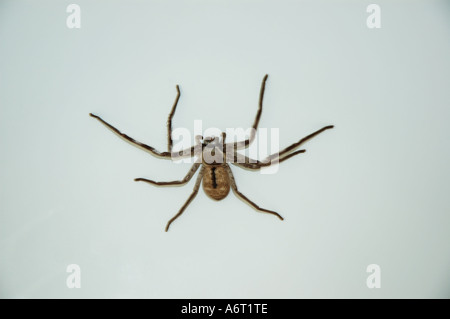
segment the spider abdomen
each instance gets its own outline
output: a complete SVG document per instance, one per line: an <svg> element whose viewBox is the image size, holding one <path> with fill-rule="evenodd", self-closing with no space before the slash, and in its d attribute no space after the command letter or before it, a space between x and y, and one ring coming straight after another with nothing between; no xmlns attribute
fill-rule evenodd
<svg viewBox="0 0 450 319"><path fill-rule="evenodd" d="M229 176L227 171L225 167L221 165L212 165L204 164L205 170L202 182L205 193L211 198L215 200L220 200L224 198L228 195L230 189L230 185Z"/></svg>

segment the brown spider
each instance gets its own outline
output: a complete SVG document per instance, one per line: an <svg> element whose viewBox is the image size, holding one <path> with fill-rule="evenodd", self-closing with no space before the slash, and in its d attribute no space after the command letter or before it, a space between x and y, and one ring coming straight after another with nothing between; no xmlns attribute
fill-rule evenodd
<svg viewBox="0 0 450 319"><path fill-rule="evenodd" d="M228 163L232 163L237 166L253 170L258 170L262 167L269 166L275 161L280 163L298 154L305 152L304 149L293 152L291 152L303 143L324 131L333 128L333 125L326 126L319 130L305 137L279 152L269 156L263 161L254 160L236 152L236 150L248 148L250 144L254 141L262 111L262 103L265 89L265 85L268 75L265 75L262 81L259 98L259 105L249 138L243 141L230 143L225 143L226 135L223 131L221 141L216 137L208 137L196 136L196 144L188 149L183 150L179 152L172 152L173 141L172 140L172 121L180 96L180 90L178 85L176 86L177 94L174 104L168 117L168 152L161 152L152 147L137 141L125 134L121 132L98 116L91 113L89 115L95 118L125 140L148 151L153 155L167 159L191 157L197 156L197 160L193 165L185 177L181 180L166 182L158 182L143 178L136 178L135 181L141 181L160 186L177 185L187 184L201 165L201 167L192 193L175 216L168 221L165 231L167 232L172 222L180 216L195 197L198 192L201 183L203 180L203 188L206 194L211 198L215 200L221 200L227 196L231 187L236 195L259 211L272 214L283 220L283 217L276 212L262 208L250 200L238 190L233 174ZM212 156L204 156L209 153Z"/></svg>

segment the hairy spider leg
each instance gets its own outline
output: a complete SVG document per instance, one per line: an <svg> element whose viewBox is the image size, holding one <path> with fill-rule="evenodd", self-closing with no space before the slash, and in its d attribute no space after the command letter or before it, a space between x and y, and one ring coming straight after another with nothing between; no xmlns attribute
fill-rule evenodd
<svg viewBox="0 0 450 319"><path fill-rule="evenodd" d="M187 207L190 204L197 194L201 183L204 171L204 167L202 167L198 175L193 191L187 200L175 216L170 219L167 224L165 231L167 232L172 222L178 218L184 211Z"/></svg>
<svg viewBox="0 0 450 319"><path fill-rule="evenodd" d="M238 190L231 168L227 165L226 164L226 168L228 172L230 180L231 187L237 196L256 209L256 210L267 213L272 214L283 220L284 218L276 212L259 207L259 206L249 199L243 194Z"/></svg>

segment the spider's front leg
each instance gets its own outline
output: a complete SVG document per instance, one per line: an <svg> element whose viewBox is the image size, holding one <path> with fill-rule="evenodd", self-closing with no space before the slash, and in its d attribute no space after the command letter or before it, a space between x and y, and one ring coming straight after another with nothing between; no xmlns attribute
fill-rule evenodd
<svg viewBox="0 0 450 319"><path fill-rule="evenodd" d="M148 151L153 155L167 159L171 159L173 154L177 158L181 158L190 157L194 156L195 151L193 145L191 148L180 151L172 154L172 149L173 143L171 135L172 131L172 119L175 113L176 109L180 96L180 90L178 85L176 85L177 95L171 110L169 114L167 123L168 135L168 152L161 152L150 146L140 142L123 133L119 130L95 114L89 113L90 116L97 119L99 121L104 125L110 129L116 134L134 145L142 148Z"/></svg>
<svg viewBox="0 0 450 319"><path fill-rule="evenodd" d="M229 146L234 148L236 150L246 148L254 141L256 135L256 131L258 128L259 123L262 111L264 94L265 90L265 86L268 76L268 74L266 74L263 79L261 85L259 98L258 109L256 115L249 138L243 141L231 143L227 144L227 148Z"/></svg>
<svg viewBox="0 0 450 319"><path fill-rule="evenodd" d="M296 155L306 152L306 150L302 149L297 151L296 151L289 154L280 159L280 156L274 158L269 161L266 160L265 162L253 159L250 158L242 154L237 153L233 153L235 154L229 156L229 158L232 158L232 164L234 164L240 167L251 169L255 169L255 170L275 164L274 163L274 159L276 163L281 163L286 160Z"/></svg>
<svg viewBox="0 0 450 319"><path fill-rule="evenodd" d="M140 147L150 152L152 155L165 158L170 158L172 153L168 152L161 152L150 146L135 140L126 134L123 133L119 130L107 122L102 119L101 117L96 115L92 113L89 113L90 116L96 119L108 128L112 130L115 134L136 146Z"/></svg>
<svg viewBox="0 0 450 319"><path fill-rule="evenodd" d="M287 147L278 153L271 154L262 161L252 160L245 156L236 152L233 153L231 158L233 158L233 164L244 168L255 169L260 169L261 167L270 166L273 160L277 159L279 164L280 163L298 154L305 152L307 150L299 150L294 152L290 152L305 142L326 130L334 128L333 124L322 128L303 138L297 142Z"/></svg>
<svg viewBox="0 0 450 319"><path fill-rule="evenodd" d="M118 129L112 125L105 121L99 116L92 113L89 113L90 116L96 119L104 125L115 133L115 134L136 146L148 151L153 155L162 158L167 159L171 159L172 155L170 151L168 152L161 152L157 150L151 146L147 145L136 140L124 133L123 133ZM194 146L190 147L192 148L187 149L177 152L177 158L193 157L194 153Z"/></svg>
<svg viewBox="0 0 450 319"><path fill-rule="evenodd" d="M171 152L172 152L173 141L172 138L172 119L175 113L176 109L181 93L178 85L176 85L177 95L173 105L170 113L169 114L167 123L168 135L168 151Z"/></svg>

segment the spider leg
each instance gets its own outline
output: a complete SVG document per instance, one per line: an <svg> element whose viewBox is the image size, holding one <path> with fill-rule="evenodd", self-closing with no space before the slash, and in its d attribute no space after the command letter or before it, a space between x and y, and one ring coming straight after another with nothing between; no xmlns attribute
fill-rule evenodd
<svg viewBox="0 0 450 319"><path fill-rule="evenodd" d="M235 150L238 149L248 148L250 144L254 141L255 137L256 131L258 127L262 111L263 101L266 81L268 77L268 74L266 74L263 79L261 85L259 99L259 104L255 119L252 128L249 139L242 141L228 144L226 145L231 145Z"/></svg>
<svg viewBox="0 0 450 319"><path fill-rule="evenodd" d="M168 151L171 152L172 150L173 143L172 136L172 119L175 113L176 108L180 97L180 90L178 85L176 85L177 95L173 105L170 113L169 114L167 123L168 135Z"/></svg>
<svg viewBox="0 0 450 319"><path fill-rule="evenodd" d="M241 154L236 153L235 160L234 162L231 162L235 165L244 168L258 170L262 168L263 167L269 166L273 164L274 160L267 162L263 162L256 160L248 158L248 157ZM296 155L306 152L307 151L303 149L294 152L280 159L278 156L277 163L281 163L286 160Z"/></svg>
<svg viewBox="0 0 450 319"><path fill-rule="evenodd" d="M152 155L168 159L171 159L171 152L161 152L157 150L151 146L144 144L138 141L123 133L119 130L95 114L89 113L89 115L99 121L108 128L112 130L115 134L136 146L144 149L150 152ZM189 156L191 157L195 154L193 145L191 148L177 152L178 159Z"/></svg>
<svg viewBox="0 0 450 319"><path fill-rule="evenodd" d="M298 147L305 142L326 130L334 128L333 124L322 128L303 138L297 142L287 147L278 153L271 154L262 161L251 159L245 156L234 151L233 157L233 163L238 166L251 169L258 169L262 167L269 166L272 164L273 160L278 158L278 162L280 163L298 154L305 152L305 150L301 150L288 154L293 150Z"/></svg>
<svg viewBox="0 0 450 319"><path fill-rule="evenodd" d="M194 199L198 192L202 179L204 171L204 170L203 166L200 170L192 193L184 204L175 216L170 219L167 224L165 231L167 232L172 222L180 216L191 202Z"/></svg>
<svg viewBox="0 0 450 319"><path fill-rule="evenodd" d="M193 165L185 177L181 180L165 182L158 182L151 180L143 178L137 178L133 180L135 181L141 181L149 183L154 185L161 186L169 186L182 185L188 183L197 170L201 164L199 163L194 163Z"/></svg>
<svg viewBox="0 0 450 319"><path fill-rule="evenodd" d="M231 168L227 165L226 168L228 172L231 186L236 195L253 207L257 210L263 212L269 213L274 215L283 220L284 218L276 212L270 210L264 209L260 207L249 199L238 190Z"/></svg>
<svg viewBox="0 0 450 319"><path fill-rule="evenodd" d="M318 130L303 138L297 142L287 147L281 151L280 151L278 156L281 157L285 155L287 153L296 148L305 142L326 130L334 128L334 126L332 125L328 125ZM269 156L263 161L270 161L272 158L277 156L277 154L273 154Z"/></svg>

